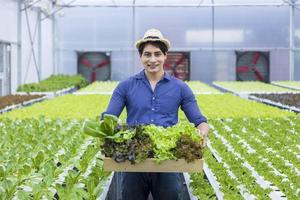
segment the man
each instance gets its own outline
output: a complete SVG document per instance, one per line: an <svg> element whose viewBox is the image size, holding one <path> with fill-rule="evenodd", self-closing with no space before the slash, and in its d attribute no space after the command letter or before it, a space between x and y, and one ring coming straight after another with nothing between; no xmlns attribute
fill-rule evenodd
<svg viewBox="0 0 300 200"><path fill-rule="evenodd" d="M200 134L202 134L204 139L202 145L205 146L209 127L206 119L201 113L191 89L182 81L164 72L163 66L166 60L168 51L170 47L170 41L163 37L159 30L153 29L146 31L143 38L137 41L135 45L139 52L140 57L144 70L137 74L120 83L114 91L107 109L102 115L106 113L118 116L120 115L124 107L126 107L127 115L127 124L131 125L148 124L153 124L166 127L175 125L178 121L178 112L179 106L183 110L189 121L195 124ZM122 194L123 200L147 200L150 190L154 199L168 200L173 200L180 199L180 185L178 173L129 173L123 172Z"/></svg>

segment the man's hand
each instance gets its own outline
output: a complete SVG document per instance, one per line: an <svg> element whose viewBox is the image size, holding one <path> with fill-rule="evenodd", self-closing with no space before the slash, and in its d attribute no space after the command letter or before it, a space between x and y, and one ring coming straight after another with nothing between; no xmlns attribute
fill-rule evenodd
<svg viewBox="0 0 300 200"><path fill-rule="evenodd" d="M199 133L202 137L203 138L201 142L201 145L203 148L206 147L207 139L208 138L209 126L206 122L204 122L200 124L197 127L197 129Z"/></svg>
<svg viewBox="0 0 300 200"><path fill-rule="evenodd" d="M206 147L207 140L208 136L208 133L205 133L198 129L199 136L200 134L202 137L201 141L201 145L202 147Z"/></svg>

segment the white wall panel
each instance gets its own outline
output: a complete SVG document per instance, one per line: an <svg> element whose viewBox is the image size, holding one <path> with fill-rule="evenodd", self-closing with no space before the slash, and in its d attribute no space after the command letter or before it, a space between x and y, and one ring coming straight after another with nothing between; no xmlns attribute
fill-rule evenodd
<svg viewBox="0 0 300 200"><path fill-rule="evenodd" d="M18 49L17 42L17 22L18 18L17 14L18 6L17 1L13 0L0 0L0 24L2 28L0 30L0 41L2 41L8 44L10 44L10 76L12 76L6 80L10 79L10 83L5 83L5 85L11 88L11 91L15 91L17 87L17 67L18 65L17 60L18 56L17 47Z"/></svg>
<svg viewBox="0 0 300 200"><path fill-rule="evenodd" d="M130 76L134 74L133 67L133 52L131 51L113 51L111 55L111 78L113 80L123 80Z"/></svg>
<svg viewBox="0 0 300 200"><path fill-rule="evenodd" d="M44 79L50 76L54 72L53 51L53 35L52 22L53 24L52 18L50 18L43 20L41 23L41 49L42 53L41 57L42 61L42 69L41 78Z"/></svg>
<svg viewBox="0 0 300 200"><path fill-rule="evenodd" d="M211 13L211 9L206 7L206 8L163 8L156 7L158 8L136 8L136 39L141 38L146 30L150 28L157 28L161 30L164 34L171 42L171 48L185 48L190 47L194 48L205 47L211 47L212 37L211 22L212 24Z"/></svg>
<svg viewBox="0 0 300 200"><path fill-rule="evenodd" d="M295 15L294 13L295 19L294 17L295 21L294 19L295 27L295 39L294 43L295 41L295 46L299 48L300 48L300 11L299 9L295 9Z"/></svg>
<svg viewBox="0 0 300 200"><path fill-rule="evenodd" d="M17 8L18 6L17 1L13 0L0 0L0 23L1 27L0 32L0 40L2 40L12 42L17 42Z"/></svg>
<svg viewBox="0 0 300 200"><path fill-rule="evenodd" d="M60 51L60 55L58 56L62 59L59 59L60 63L58 66L58 73L61 74L68 74L73 75L77 74L77 52L74 50L63 50L65 51Z"/></svg>
<svg viewBox="0 0 300 200"><path fill-rule="evenodd" d="M294 63L295 65L294 72L294 80L300 81L300 50L296 50L298 51L295 51L295 57L294 61L295 59Z"/></svg>
<svg viewBox="0 0 300 200"><path fill-rule="evenodd" d="M289 80L289 51L287 50L274 50L270 52L270 81L274 81Z"/></svg>
<svg viewBox="0 0 300 200"><path fill-rule="evenodd" d="M215 80L222 81L228 81L235 80L235 67L236 59L234 51L195 51L191 53L191 80L200 80L207 83L210 83Z"/></svg>
<svg viewBox="0 0 300 200"><path fill-rule="evenodd" d="M33 9L29 9L27 12L28 19L27 21L25 10L22 14L22 49L22 79L22 83L38 82L38 75L35 64L31 46L31 38L35 44L33 45L34 49L37 68L39 63L38 58L38 42L39 27L38 29L39 22L38 13L37 11Z"/></svg>
<svg viewBox="0 0 300 200"><path fill-rule="evenodd" d="M17 69L18 63L18 46L16 45L11 45L11 92L15 92L17 90L18 84L18 80L17 82L18 76L17 78L18 72L18 67Z"/></svg>
<svg viewBox="0 0 300 200"><path fill-rule="evenodd" d="M289 47L289 7L285 6L280 7L219 7L215 8L215 47L285 47Z"/></svg>
<svg viewBox="0 0 300 200"><path fill-rule="evenodd" d="M214 7L214 25L211 7L200 7L196 8L188 7L183 8L177 7L168 8L164 7L135 7L135 19L133 23L133 8L112 8L106 7L72 8L64 10L64 17L58 17L60 60L60 71L73 74L77 72L77 56L76 51L111 51L112 72L111 76L113 80L122 80L130 75L138 72L142 69L138 54L131 51L136 40L142 37L145 31L150 28L159 28L171 42L172 50L184 49L191 52L191 80L201 80L205 82L210 82L214 80L235 80L236 57L235 50L252 51L259 48L266 50L276 48L289 48L289 6L283 6L277 7L271 6L229 7ZM288 50L271 50L270 55L270 80L276 80L288 78ZM298 40L297 30L300 29L300 24L299 10L295 14L296 31L295 38L296 44L300 47L300 35ZM204 50L208 48L218 48L214 51ZM265 3L276 2L271 0ZM248 3L256 3L249 0Z"/></svg>
<svg viewBox="0 0 300 200"><path fill-rule="evenodd" d="M77 73L77 54L71 50L84 52L85 51L110 51L110 49L127 49L133 47L132 18L131 8L73 8L64 10L64 16L57 18L58 22L57 26L59 41L58 45L59 47L59 62L62 65L58 68L65 68L60 70L66 73ZM111 75L117 79L122 78L122 75L117 73ZM124 58L125 65L128 65L126 58ZM120 63L117 59L114 63ZM123 55L127 55L125 51ZM119 64L115 67L118 68ZM115 55L118 55L117 51Z"/></svg>
<svg viewBox="0 0 300 200"><path fill-rule="evenodd" d="M22 58L20 62L21 78L20 82L23 83L35 82L38 80L37 73L33 58L31 51L31 41L29 31L30 30L32 39L34 40L34 47L36 62L38 68L43 68L42 71L41 78L47 78L52 72L54 62L53 64L52 22L51 20L44 20L39 28L40 18L38 18L39 13L39 9L32 7L27 9L28 19L27 21L25 10L19 10L18 5L18 0L0 0L0 23L2 28L0 30L0 41L10 44L11 48L11 87L11 92L15 92L18 86L18 58L19 60L18 53L18 15L21 11L21 28L20 26L21 34L21 52ZM39 34L41 34L41 40L39 40ZM23 3L20 8L24 8ZM27 24L29 22L29 29ZM40 53L41 57L38 57ZM39 47L40 44L41 50Z"/></svg>
<svg viewBox="0 0 300 200"><path fill-rule="evenodd" d="M70 9L64 9L64 17L58 19L58 23L60 34L60 47L68 49L70 48L75 49L98 48L127 48L132 45L132 16L130 8L74 8Z"/></svg>

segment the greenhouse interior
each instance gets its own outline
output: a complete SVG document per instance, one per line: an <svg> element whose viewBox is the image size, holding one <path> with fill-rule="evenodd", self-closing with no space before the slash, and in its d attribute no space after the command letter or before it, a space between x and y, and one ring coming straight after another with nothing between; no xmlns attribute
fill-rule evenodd
<svg viewBox="0 0 300 200"><path fill-rule="evenodd" d="M0 200L58 199L63 200L158 200L186 200L207 199L228 200L245 199L299 200L300 194L300 0L0 0L0 118Z"/></svg>

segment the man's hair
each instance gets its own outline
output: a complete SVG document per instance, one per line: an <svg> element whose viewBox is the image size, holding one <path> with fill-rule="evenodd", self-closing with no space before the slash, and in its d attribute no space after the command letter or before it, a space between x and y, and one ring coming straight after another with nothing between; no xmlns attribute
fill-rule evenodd
<svg viewBox="0 0 300 200"><path fill-rule="evenodd" d="M150 44L160 49L165 56L168 51L168 48L167 47L163 42L159 41L148 41L146 42L141 44L139 47L138 51L140 56L142 56L143 51L146 45L146 44Z"/></svg>

